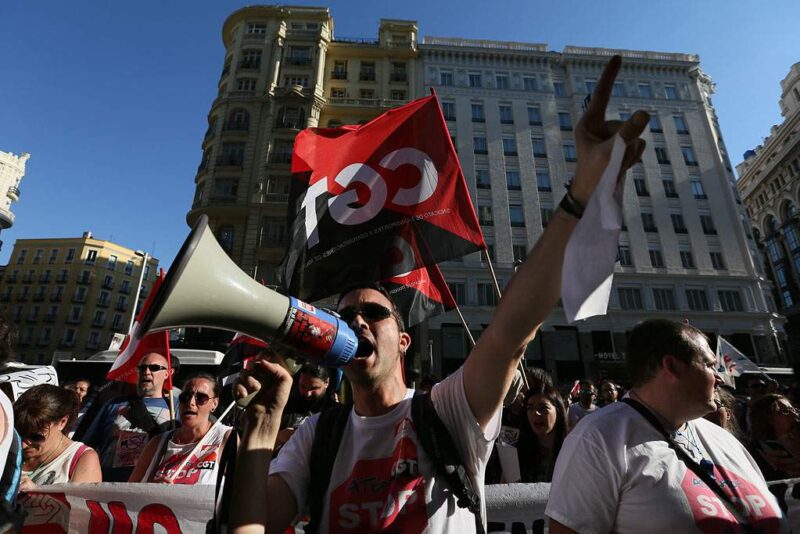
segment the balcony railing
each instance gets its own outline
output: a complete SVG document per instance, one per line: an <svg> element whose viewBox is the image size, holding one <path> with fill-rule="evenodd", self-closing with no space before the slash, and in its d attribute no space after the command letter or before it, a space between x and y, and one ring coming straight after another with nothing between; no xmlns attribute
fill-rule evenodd
<svg viewBox="0 0 800 534"><path fill-rule="evenodd" d="M14 186L10 187L7 192L7 196L11 198L13 200L18 201L21 194L21 193L20 189Z"/></svg>
<svg viewBox="0 0 800 534"><path fill-rule="evenodd" d="M361 72L359 75L359 80L362 81L370 81L374 82L376 80L376 76L375 72Z"/></svg>
<svg viewBox="0 0 800 534"><path fill-rule="evenodd" d="M347 80L347 71L345 70L333 70L331 73L331 78L335 80Z"/></svg>
<svg viewBox="0 0 800 534"><path fill-rule="evenodd" d="M260 67L260 61L241 61L239 64L238 68L241 70L258 70Z"/></svg>

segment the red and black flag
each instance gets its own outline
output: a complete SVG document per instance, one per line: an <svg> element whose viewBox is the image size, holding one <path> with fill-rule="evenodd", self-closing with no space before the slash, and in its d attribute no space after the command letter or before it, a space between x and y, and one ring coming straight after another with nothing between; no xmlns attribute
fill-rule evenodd
<svg viewBox="0 0 800 534"><path fill-rule="evenodd" d="M446 312L455 308L456 303L450 290L438 266L434 265L427 267L421 267L410 272L393 277L381 282L391 295L395 305L403 317L406 327L410 327L423 322L429 318Z"/></svg>
<svg viewBox="0 0 800 534"><path fill-rule="evenodd" d="M486 247L460 166L436 97L430 96L389 111L366 124L332 129L309 129L300 133L295 140L292 162L292 182L289 207L290 244L281 268L282 285L290 294L306 300L314 300L334 294L355 283L374 282L474 252ZM423 254L414 254L411 268L404 262L384 261L390 255L397 235Z"/></svg>

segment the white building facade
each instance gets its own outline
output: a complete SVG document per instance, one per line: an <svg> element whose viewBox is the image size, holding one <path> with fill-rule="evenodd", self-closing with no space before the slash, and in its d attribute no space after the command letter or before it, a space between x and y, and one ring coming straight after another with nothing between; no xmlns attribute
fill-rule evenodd
<svg viewBox="0 0 800 534"><path fill-rule="evenodd" d="M26 163L30 156L27 152L20 155L16 155L12 153L0 151L0 196L0 227L0 231L9 228L14 224L15 216L11 209L11 203L19 201L20 196L20 183L25 174ZM3 245L0 240L0 247Z"/></svg>

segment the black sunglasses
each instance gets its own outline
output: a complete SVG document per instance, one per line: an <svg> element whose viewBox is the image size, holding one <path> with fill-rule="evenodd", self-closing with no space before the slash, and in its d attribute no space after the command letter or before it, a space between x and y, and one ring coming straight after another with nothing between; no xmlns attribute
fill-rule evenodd
<svg viewBox="0 0 800 534"><path fill-rule="evenodd" d="M380 304L367 302L357 306L349 306L337 311L340 316L347 324L351 324L357 315L361 315L364 320L368 322L373 322L383 320L392 316L392 310Z"/></svg>
<svg viewBox="0 0 800 534"><path fill-rule="evenodd" d="M178 397L179 403L188 403L194 396L195 401L198 406L203 406L210 400L216 397L212 397L205 393L199 392L193 392L183 391Z"/></svg>
<svg viewBox="0 0 800 534"><path fill-rule="evenodd" d="M48 436L40 433L35 433L25 436L21 436L21 441L26 441L33 444L39 444L45 442Z"/></svg>
<svg viewBox="0 0 800 534"><path fill-rule="evenodd" d="M158 364L144 364L137 366L139 373L144 373L148 369L151 373L155 373L162 370L166 370L169 368Z"/></svg>

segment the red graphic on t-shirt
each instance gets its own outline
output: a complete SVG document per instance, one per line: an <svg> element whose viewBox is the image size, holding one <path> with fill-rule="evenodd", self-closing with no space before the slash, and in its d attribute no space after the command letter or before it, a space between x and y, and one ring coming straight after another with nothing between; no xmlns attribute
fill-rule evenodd
<svg viewBox="0 0 800 534"><path fill-rule="evenodd" d="M409 437L403 436L398 441L390 458L356 461L349 478L331 492L330 499L329 528L330 533L374 532L385 531L409 533L420 533L427 527L427 517L424 480L419 469L417 447Z"/></svg>
<svg viewBox="0 0 800 534"><path fill-rule="evenodd" d="M765 534L776 533L780 531L781 524L779 512L773 506L773 501L753 484L734 472L718 466L714 466L714 478L723 487L723 491L728 495L757 530ZM691 470L687 469L681 484L691 508L697 526L702 533L722 533L739 532L735 518L717 495Z"/></svg>
<svg viewBox="0 0 800 534"><path fill-rule="evenodd" d="M207 445L202 448L198 455L192 457L181 469L181 471L175 476L176 469L181 465L188 454L175 454L162 460L156 468L152 478L152 482L165 481L171 478L171 483L192 485L199 483L202 472L213 472L217 461L217 445Z"/></svg>

